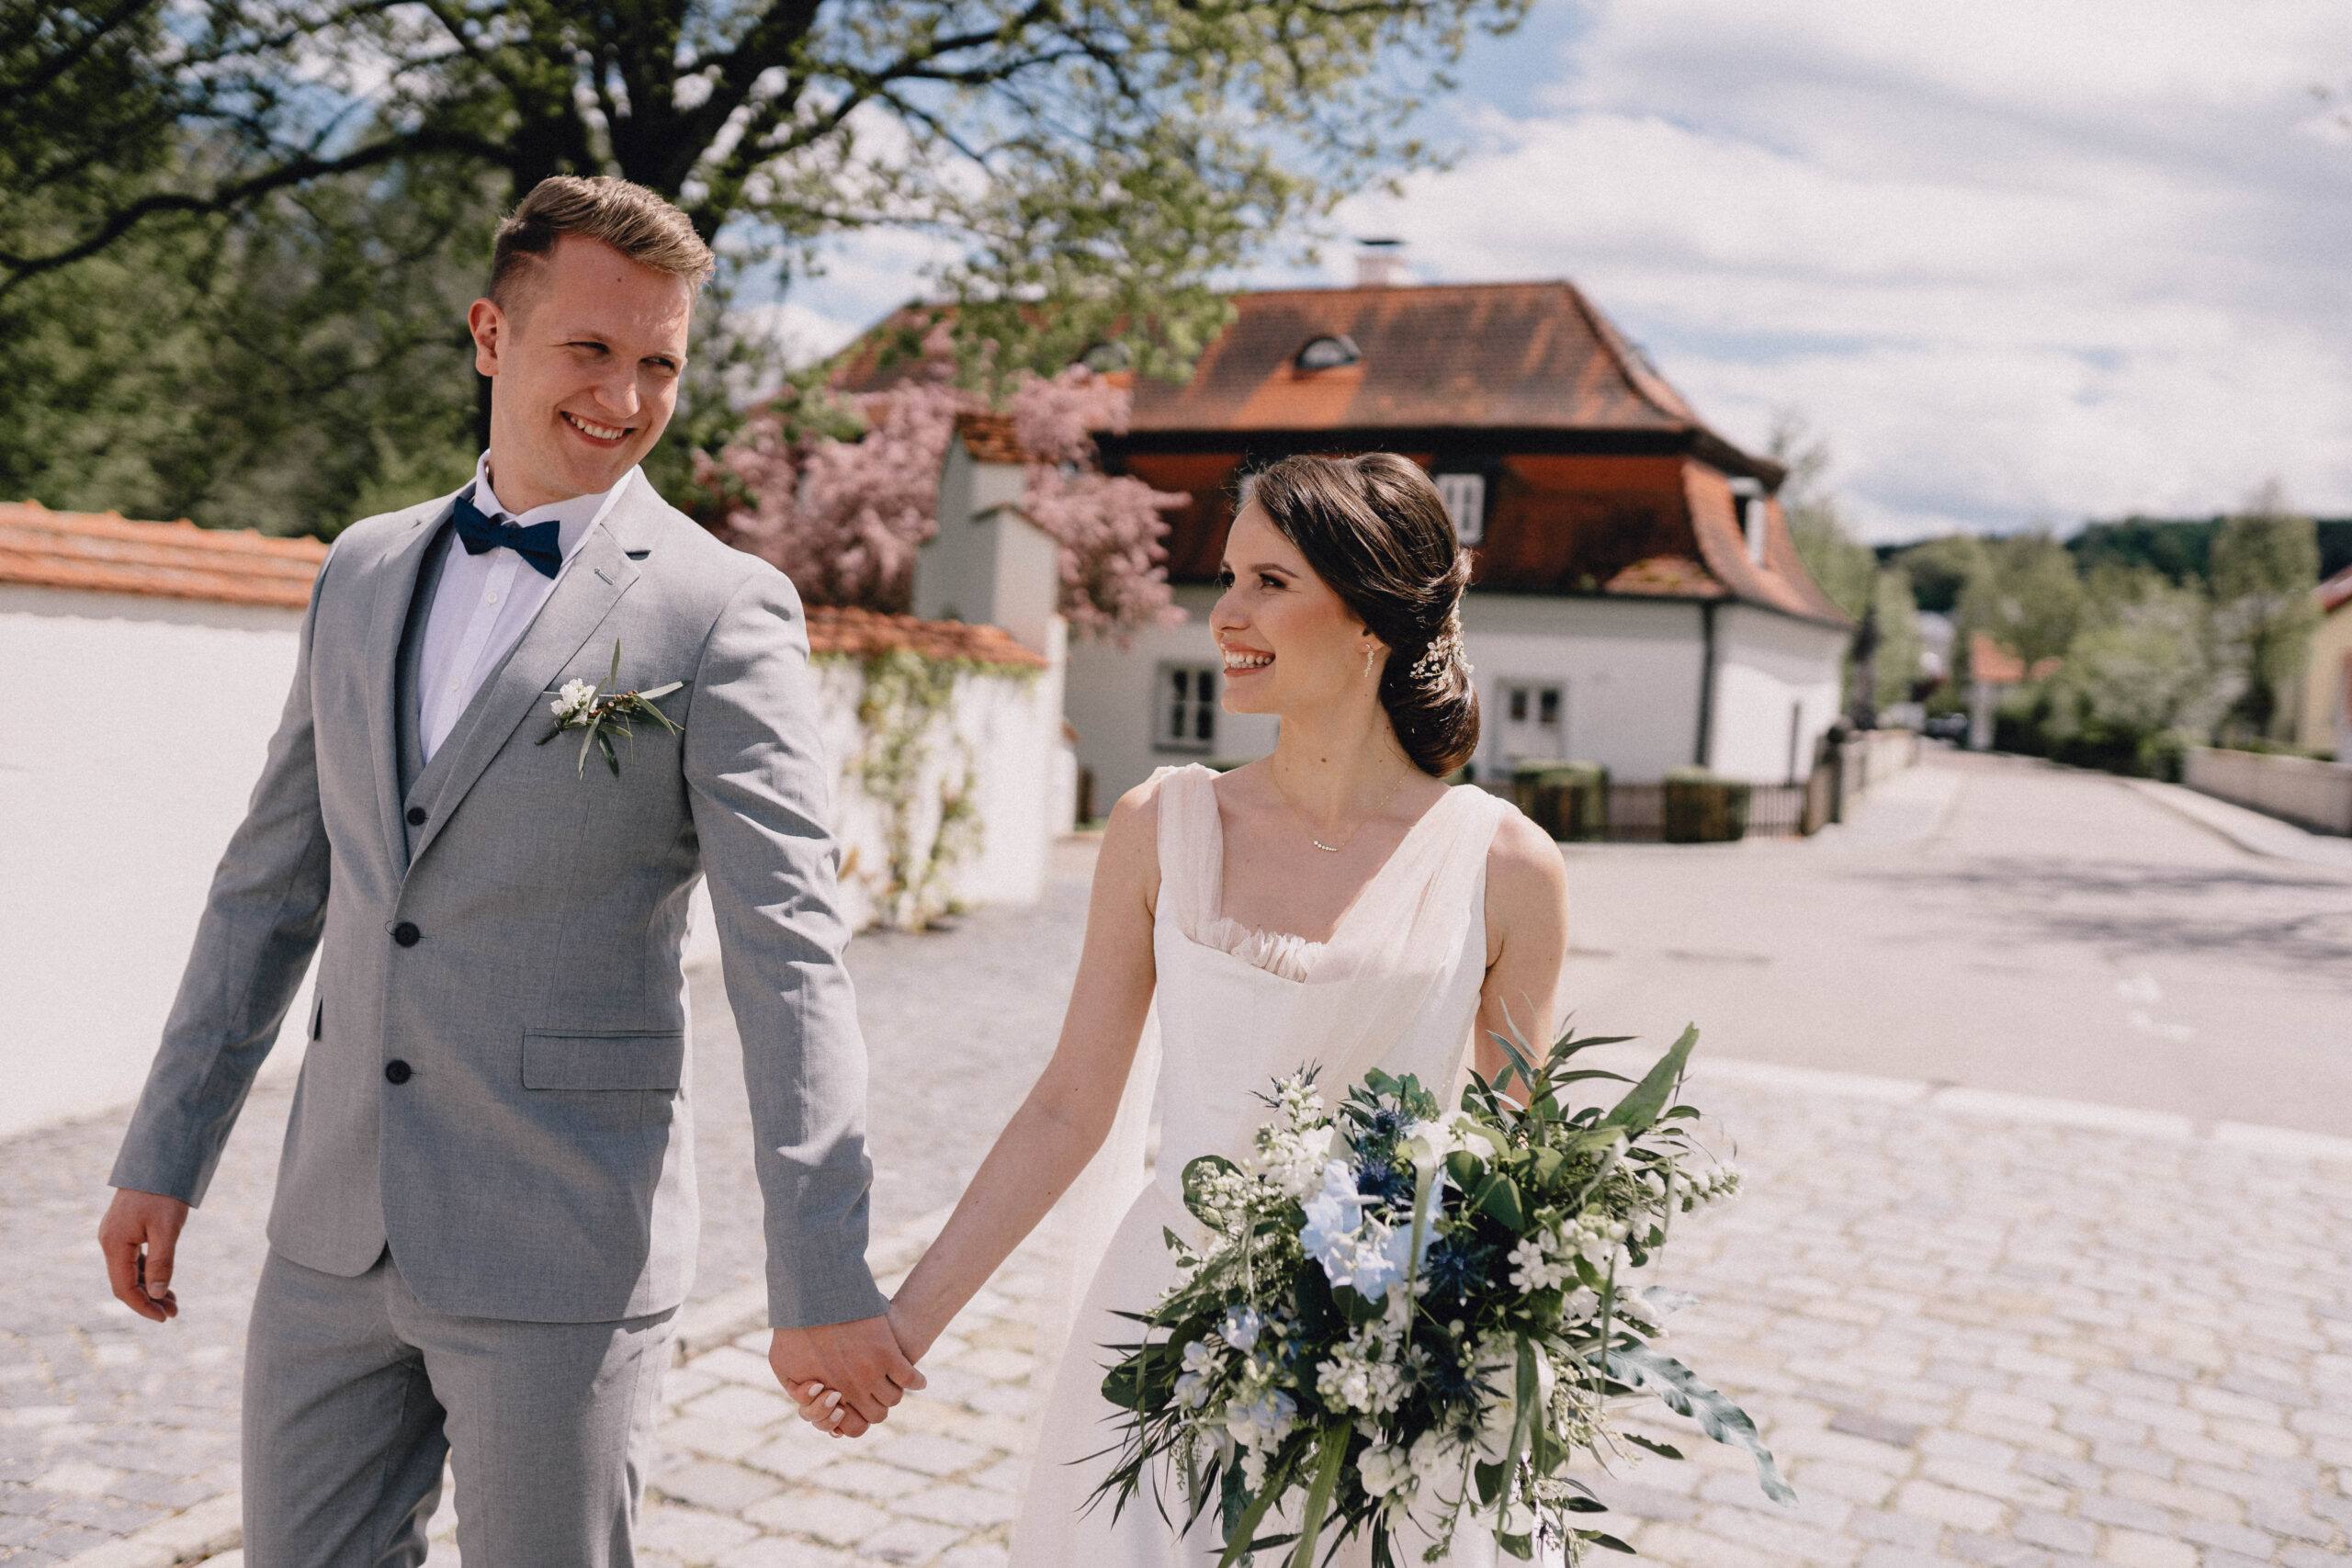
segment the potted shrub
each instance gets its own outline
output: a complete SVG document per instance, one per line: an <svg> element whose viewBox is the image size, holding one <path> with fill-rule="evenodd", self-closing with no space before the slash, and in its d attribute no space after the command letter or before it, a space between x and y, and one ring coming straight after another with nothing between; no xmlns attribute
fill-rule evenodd
<svg viewBox="0 0 2352 1568"><path fill-rule="evenodd" d="M1751 787L1747 783L1724 778L1704 768L1688 767L1668 771L1663 781L1662 837L1668 842L1693 843L1737 840L1744 837L1749 815Z"/></svg>
<svg viewBox="0 0 2352 1568"><path fill-rule="evenodd" d="M1606 767L1588 761L1523 761L1514 765L1510 795L1521 811L1556 840L1594 841L1607 836L1609 774Z"/></svg>

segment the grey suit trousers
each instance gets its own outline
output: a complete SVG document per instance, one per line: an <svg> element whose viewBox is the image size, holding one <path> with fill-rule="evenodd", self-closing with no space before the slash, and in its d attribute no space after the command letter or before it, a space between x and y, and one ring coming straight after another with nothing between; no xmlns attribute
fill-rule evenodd
<svg viewBox="0 0 2352 1568"><path fill-rule="evenodd" d="M412 1568L426 1557L424 1526L437 1504L445 1456L456 1474L459 1554L477 1568L630 1568L658 1394L672 1348L675 1310L605 1323L539 1323L443 1314L417 1300L388 1252L368 1271L351 1278L313 1270L271 1251L259 1285L247 1341L243 1404L243 1491L247 1568Z"/></svg>

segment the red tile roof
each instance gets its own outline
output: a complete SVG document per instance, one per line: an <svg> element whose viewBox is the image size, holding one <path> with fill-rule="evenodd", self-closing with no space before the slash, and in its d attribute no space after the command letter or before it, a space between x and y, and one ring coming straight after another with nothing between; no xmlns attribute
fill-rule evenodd
<svg viewBox="0 0 2352 1568"><path fill-rule="evenodd" d="M1210 344L1184 384L1139 382L1130 432L1498 429L1679 432L1703 429L1693 411L1572 284L1555 282L1279 290L1236 295L1236 321ZM1304 345L1319 337L1347 337L1362 351L1357 363L1330 370L1300 370L1294 363Z"/></svg>
<svg viewBox="0 0 2352 1568"><path fill-rule="evenodd" d="M2028 679L2043 680L2055 672L2064 661L2054 657L2042 658L2029 668L2019 655L1995 641L1988 634L1979 631L1972 634L1970 651L1971 679L1991 684L2016 684Z"/></svg>
<svg viewBox="0 0 2352 1568"><path fill-rule="evenodd" d="M1740 600L1767 605L1806 618L1850 625L1847 616L1815 581L1797 551L1778 501L1768 502L1764 532L1764 558L1759 564L1749 553L1736 498L1728 481L1714 469L1693 463L1684 465L1683 476L1690 523L1705 570Z"/></svg>
<svg viewBox="0 0 2352 1568"><path fill-rule="evenodd" d="M863 659L906 649L930 659L1046 668L1045 659L995 626L946 621L933 621L850 607L809 605L806 610L811 653Z"/></svg>
<svg viewBox="0 0 2352 1568"><path fill-rule="evenodd" d="M1030 459L1015 435L1013 421L1008 416L968 412L956 415L955 425L956 434L971 457L978 461L1001 464L1024 464Z"/></svg>
<svg viewBox="0 0 2352 1568"><path fill-rule="evenodd" d="M266 537L254 531L202 529L187 521L165 523L130 521L112 513L99 514L51 512L36 502L0 504L0 581L70 589L303 608L327 546L315 539Z"/></svg>

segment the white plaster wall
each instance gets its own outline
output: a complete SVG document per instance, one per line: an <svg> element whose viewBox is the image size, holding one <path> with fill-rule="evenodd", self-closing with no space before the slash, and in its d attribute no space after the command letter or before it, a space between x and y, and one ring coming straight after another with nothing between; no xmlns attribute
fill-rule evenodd
<svg viewBox="0 0 2352 1568"><path fill-rule="evenodd" d="M1165 660L1215 666L1220 661L1207 622L1217 592L1205 584L1176 588L1174 600L1189 615L1180 626L1142 630L1124 649L1112 640L1074 639L1070 649L1065 712L1077 733L1077 762L1094 773L1094 809L1104 815L1120 796L1162 766L1193 761L1253 760L1272 751L1279 725L1271 716L1218 714L1216 744L1207 752L1155 747L1152 710L1158 668Z"/></svg>
<svg viewBox="0 0 2352 1568"><path fill-rule="evenodd" d="M1481 779L1498 776L1503 765L1501 690L1512 682L1563 685L1567 757L1604 764L1617 782L1655 782L1669 768L1692 763L1698 746L1700 685L1702 664L1701 611L1692 604L1473 593L1464 600L1464 643L1481 700L1483 730L1476 769Z"/></svg>
<svg viewBox="0 0 2352 1568"><path fill-rule="evenodd" d="M920 805L915 841L927 847L936 828L940 788L951 772L973 767L980 828L979 852L955 869L948 882L954 897L962 904L1029 903L1042 895L1053 840L1071 825L1073 776L1061 739L1062 678L1058 660L1034 677L966 672L957 678L944 733L934 741L914 788ZM845 914L860 930L887 916L878 897L887 888L888 856L884 804L867 795L857 775L857 761L865 739L856 714L865 685L860 662L827 657L815 662L823 710L820 724L834 775L832 810L841 849ZM1055 654L1064 635L1058 619L1052 624Z"/></svg>
<svg viewBox="0 0 2352 1568"><path fill-rule="evenodd" d="M301 612L0 584L0 670L18 696L12 720L0 729L0 1134L128 1103L141 1089L175 990L215 866L244 809L292 679ZM274 1052L267 1073L292 1071L299 1051ZM307 986L289 1016L307 1017Z"/></svg>
<svg viewBox="0 0 2352 1568"><path fill-rule="evenodd" d="M1820 737L1837 717L1841 695L1842 659L1849 633L1742 604L1725 604L1717 610L1716 646L1717 672L1708 764L1720 774L1759 784L1791 783L1792 716L1796 720L1795 779L1804 777Z"/></svg>

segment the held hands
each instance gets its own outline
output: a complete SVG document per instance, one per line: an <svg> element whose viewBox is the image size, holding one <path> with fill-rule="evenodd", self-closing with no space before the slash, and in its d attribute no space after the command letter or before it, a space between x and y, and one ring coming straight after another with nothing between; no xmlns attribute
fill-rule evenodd
<svg viewBox="0 0 2352 1568"><path fill-rule="evenodd" d="M847 1385L820 1376L795 1379L786 1374L771 1354L785 1392L794 1400L801 1418L834 1437L859 1437L883 1417L866 1416ZM864 1328L868 1323L885 1326L894 1357L912 1375L913 1382L895 1378L899 1388L910 1391L926 1386L922 1375L910 1364L929 1348L929 1337L919 1336L906 1321L900 1308L894 1303L887 1317L842 1326ZM885 1404L897 1404L896 1389Z"/></svg>
<svg viewBox="0 0 2352 1568"><path fill-rule="evenodd" d="M159 1323L176 1316L180 1308L170 1288L176 1243L190 1210L188 1204L175 1198L128 1189L117 1189L97 1233L113 1295L140 1316Z"/></svg>
<svg viewBox="0 0 2352 1568"><path fill-rule="evenodd" d="M800 1414L835 1435L856 1437L883 1421L906 1393L924 1388L926 1379L903 1353L888 1317L876 1317L805 1329L775 1329L768 1360L781 1385L800 1408ZM821 1418L811 1408L821 1402Z"/></svg>

